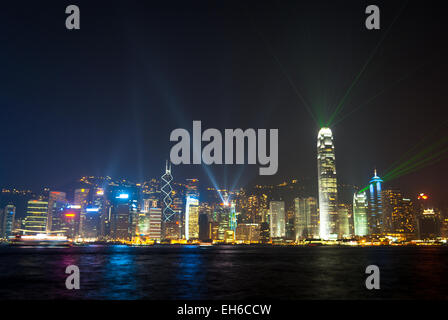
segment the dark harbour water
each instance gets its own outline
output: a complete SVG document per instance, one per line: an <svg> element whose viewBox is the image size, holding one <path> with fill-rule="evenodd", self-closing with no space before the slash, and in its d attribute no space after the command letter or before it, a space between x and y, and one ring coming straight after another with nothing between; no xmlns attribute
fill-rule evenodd
<svg viewBox="0 0 448 320"><path fill-rule="evenodd" d="M251 298L282 299L448 299L448 247L385 247L367 248L345 247L247 247L225 246L203 247L192 246L134 247L121 246L54 248L20 248L2 246L0 250L0 300L13 299L192 299L246 299ZM381 272L381 289L368 291L365 287L365 267L371 264L379 265ZM81 273L81 290L67 290L65 286L65 267L72 264L79 266Z"/></svg>

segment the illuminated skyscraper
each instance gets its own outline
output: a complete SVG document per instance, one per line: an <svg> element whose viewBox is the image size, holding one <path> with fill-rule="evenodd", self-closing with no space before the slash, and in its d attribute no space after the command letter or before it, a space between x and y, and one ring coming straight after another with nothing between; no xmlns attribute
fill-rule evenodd
<svg viewBox="0 0 448 320"><path fill-rule="evenodd" d="M348 238L352 235L350 234L349 217L349 208L350 207L345 204L339 204L338 207L338 226L339 230L338 237L339 239Z"/></svg>
<svg viewBox="0 0 448 320"><path fill-rule="evenodd" d="M417 216L416 222L417 230L417 235L418 239L423 240L433 240L440 236L441 226L441 221L439 212L433 208L433 201L428 195L424 193L420 193L417 199L417 204L416 208L417 212L416 216Z"/></svg>
<svg viewBox="0 0 448 320"><path fill-rule="evenodd" d="M88 201L89 189L88 189L80 188L82 189L77 189L75 190L74 199L74 205L80 205L81 207L81 211L87 205Z"/></svg>
<svg viewBox="0 0 448 320"><path fill-rule="evenodd" d="M433 240L440 236L440 219L438 213L433 210L435 209L426 209L417 217L417 232L419 240Z"/></svg>
<svg viewBox="0 0 448 320"><path fill-rule="evenodd" d="M84 238L88 238L92 239L97 238L99 237L100 229L100 207L97 207L93 205L86 207L85 212L83 224L82 235Z"/></svg>
<svg viewBox="0 0 448 320"><path fill-rule="evenodd" d="M161 178L164 184L161 189L163 199L162 222L162 237L165 239L175 239L179 238L180 232L179 218L176 214L172 207L173 201L172 197L173 191L171 184L173 180L171 173L171 165L167 160L165 174Z"/></svg>
<svg viewBox="0 0 448 320"><path fill-rule="evenodd" d="M377 176L377 173L375 169L374 173L374 177L370 180L369 185L369 205L368 216L369 234L374 235L380 234L382 230L383 207L382 202L382 184L383 180Z"/></svg>
<svg viewBox="0 0 448 320"><path fill-rule="evenodd" d="M48 206L47 221L47 232L54 230L59 230L60 226L60 215L63 208L66 203L66 192L50 191L49 194ZM53 220L54 219L55 226L53 229Z"/></svg>
<svg viewBox="0 0 448 320"><path fill-rule="evenodd" d="M318 134L317 149L318 184L319 194L320 226L320 237L325 240L332 239L336 239L338 235L338 222L337 199L337 185L335 159L335 150L331 128L321 128Z"/></svg>
<svg viewBox="0 0 448 320"><path fill-rule="evenodd" d="M249 242L254 242L258 243L260 240L260 224L242 223L237 226L236 231L236 237L235 235L236 240L251 243ZM269 237L268 235L268 239L269 241Z"/></svg>
<svg viewBox="0 0 448 320"><path fill-rule="evenodd" d="M285 238L286 233L285 230L286 217L285 214L285 205L284 201L270 201L270 232L271 238Z"/></svg>
<svg viewBox="0 0 448 320"><path fill-rule="evenodd" d="M198 199L199 201L199 195L200 197L199 190L199 179L193 178L191 179L186 179L186 195L188 196L192 196Z"/></svg>
<svg viewBox="0 0 448 320"><path fill-rule="evenodd" d="M110 222L110 235L113 239L120 240L131 240L134 235L137 228L139 205L137 189L124 185L116 188L111 191Z"/></svg>
<svg viewBox="0 0 448 320"><path fill-rule="evenodd" d="M401 234L407 238L411 238L415 231L415 219L414 215L413 204L410 199L404 198L402 192L398 189L387 189L382 192L383 213L382 224L382 229L383 233Z"/></svg>
<svg viewBox="0 0 448 320"><path fill-rule="evenodd" d="M173 228L172 234L172 238L177 239L181 239L182 237L182 230L184 227L182 223L182 216L184 212L184 205L183 196L182 192L174 190L172 196L173 202L171 206L171 207L175 214L175 222L173 222L177 225Z"/></svg>
<svg viewBox="0 0 448 320"><path fill-rule="evenodd" d="M315 238L319 237L318 222L319 219L317 211L317 200L313 197L308 197L306 198L295 198L294 201L295 225L295 237L296 241L302 239L311 238Z"/></svg>
<svg viewBox="0 0 448 320"><path fill-rule="evenodd" d="M36 200L28 200L27 213L24 224L25 230L25 234L29 234L34 235L40 233L46 233L47 219L48 205L48 201Z"/></svg>
<svg viewBox="0 0 448 320"><path fill-rule="evenodd" d="M149 199L150 198L146 199L143 199L143 205L142 212L145 213L149 212L149 210L152 206L151 205L154 201L154 199Z"/></svg>
<svg viewBox="0 0 448 320"><path fill-rule="evenodd" d="M261 243L268 243L270 239L270 235L269 224L268 222L262 222L260 225L260 239L259 239Z"/></svg>
<svg viewBox="0 0 448 320"><path fill-rule="evenodd" d="M230 227L231 221L230 223L231 215L230 207L228 204L222 203L220 204L215 206L213 215L215 220L218 224L218 235L217 240L225 240L226 236L226 233L231 230Z"/></svg>
<svg viewBox="0 0 448 320"><path fill-rule="evenodd" d="M15 216L16 208L13 204L8 204L5 208L4 210L3 221L0 220L0 223L2 223L2 233L0 236L7 239L8 237L13 235Z"/></svg>
<svg viewBox="0 0 448 320"><path fill-rule="evenodd" d="M353 197L353 215L355 236L365 236L369 234L368 230L367 209L368 209L367 196L365 192L360 193L356 192Z"/></svg>
<svg viewBox="0 0 448 320"><path fill-rule="evenodd" d="M148 234L149 239L159 241L161 240L161 235L162 215L162 209L160 208L150 208L149 211L149 236Z"/></svg>
<svg viewBox="0 0 448 320"><path fill-rule="evenodd" d="M111 207L111 213L112 217L111 222L111 235L113 239L118 240L130 240L132 235L130 229L131 225L130 220L131 222L131 218L130 208L127 202L123 203L115 204Z"/></svg>
<svg viewBox="0 0 448 320"><path fill-rule="evenodd" d="M193 239L198 239L199 235L199 200L191 196L188 196L186 200L185 223L185 236L186 240Z"/></svg>
<svg viewBox="0 0 448 320"><path fill-rule="evenodd" d="M236 213L235 202L233 201L228 205L230 206L230 210L229 223L230 230L232 230L234 234L235 234L237 226L237 220Z"/></svg>
<svg viewBox="0 0 448 320"><path fill-rule="evenodd" d="M190 211L188 207L188 203L197 202L198 209L199 211L199 195L200 197L199 190L199 179L193 178L189 179L186 179L185 192L186 205L185 206L185 212L182 223L181 221L183 234L185 234L186 239L196 238L198 237L192 237L195 233L191 231L190 225L191 219ZM193 206L193 214L195 214L195 209ZM190 216L187 216L187 212L190 215ZM199 212L198 214L198 221L199 219ZM194 221L196 219L193 215ZM195 224L193 222L193 227ZM199 229L196 231L199 232Z"/></svg>
<svg viewBox="0 0 448 320"><path fill-rule="evenodd" d="M74 205L78 205L81 206L80 227L80 232L82 236L82 232L84 229L84 225L86 217L86 213L85 209L88 203L89 191L91 190L83 188L79 188L81 189L76 189L74 195Z"/></svg>
<svg viewBox="0 0 448 320"><path fill-rule="evenodd" d="M66 205L63 209L58 220L56 225L56 220L53 220L53 228L57 228L58 234L62 234L66 235L69 239L73 239L77 238L80 234L81 205Z"/></svg>
<svg viewBox="0 0 448 320"><path fill-rule="evenodd" d="M84 228L84 236L94 238L96 237L103 238L107 235L109 230L108 229L106 233L106 226L109 227L109 216L108 218L109 209L107 197L106 197L104 188L96 188L91 196L92 198L91 202L89 206L86 210L86 224Z"/></svg>

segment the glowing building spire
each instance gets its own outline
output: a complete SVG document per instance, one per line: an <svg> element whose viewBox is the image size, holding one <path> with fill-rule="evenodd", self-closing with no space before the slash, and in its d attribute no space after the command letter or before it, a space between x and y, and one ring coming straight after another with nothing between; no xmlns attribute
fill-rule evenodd
<svg viewBox="0 0 448 320"><path fill-rule="evenodd" d="M338 235L338 222L337 199L337 185L335 159L335 151L331 129L325 127L320 129L318 134L317 149L318 182L319 194L320 226L320 237L325 240L332 239L336 239Z"/></svg>

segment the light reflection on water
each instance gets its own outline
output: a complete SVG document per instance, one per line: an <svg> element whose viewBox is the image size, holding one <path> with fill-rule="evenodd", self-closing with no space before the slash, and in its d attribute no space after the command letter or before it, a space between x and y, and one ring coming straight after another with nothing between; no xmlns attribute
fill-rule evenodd
<svg viewBox="0 0 448 320"><path fill-rule="evenodd" d="M136 266L135 260L136 255L131 252L127 246L114 246L109 248L111 253L105 255L104 268L104 272L100 272L104 286L101 287L98 294L101 296L107 297L107 299L137 299L138 295L135 289L137 288L137 280L135 276ZM94 297L97 293L92 293ZM94 255L90 256L95 259Z"/></svg>
<svg viewBox="0 0 448 320"><path fill-rule="evenodd" d="M232 299L255 298L298 299L447 299L448 276L445 271L448 263L448 248L396 248L385 247L375 248L297 247L173 246L138 247L118 246L89 246L68 248L26 248L0 247L0 299ZM365 290L365 267L370 264L379 265L381 272L381 291ZM72 264L79 266L81 273L81 290L66 290L65 285L65 268Z"/></svg>
<svg viewBox="0 0 448 320"><path fill-rule="evenodd" d="M182 252L176 260L177 260L173 266L173 275L176 279L177 283L173 284L178 287L179 297L181 299L200 299L206 291L206 287L203 286L206 270L201 270L204 266L203 259L203 254L197 246L186 246L181 248Z"/></svg>

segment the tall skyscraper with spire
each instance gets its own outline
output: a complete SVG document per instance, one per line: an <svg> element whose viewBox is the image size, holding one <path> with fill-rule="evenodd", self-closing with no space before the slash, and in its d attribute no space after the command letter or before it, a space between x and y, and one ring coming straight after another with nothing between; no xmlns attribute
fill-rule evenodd
<svg viewBox="0 0 448 320"><path fill-rule="evenodd" d="M374 177L370 180L369 185L369 212L368 218L369 230L369 234L375 235L376 234L380 234L382 230L382 218L383 213L382 196L382 186L383 180L377 175L377 171L375 168L374 173Z"/></svg>
<svg viewBox="0 0 448 320"><path fill-rule="evenodd" d="M335 150L331 128L324 127L319 130L317 142L317 156L318 178L319 199L320 221L320 237L325 240L332 239L336 239L338 235L337 184L335 158Z"/></svg>
<svg viewBox="0 0 448 320"><path fill-rule="evenodd" d="M175 212L172 207L173 201L172 196L173 190L171 184L173 178L171 172L171 164L166 160L166 167L165 174L161 178L163 182L163 185L161 189L162 195L163 208L162 213L162 237L165 239L176 239L180 238L180 232L179 217Z"/></svg>

